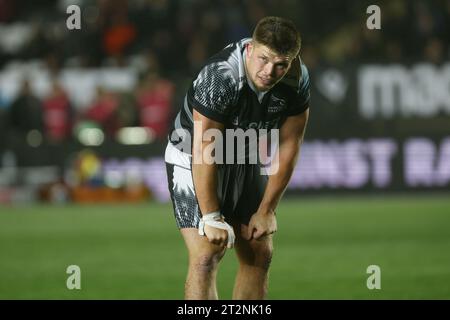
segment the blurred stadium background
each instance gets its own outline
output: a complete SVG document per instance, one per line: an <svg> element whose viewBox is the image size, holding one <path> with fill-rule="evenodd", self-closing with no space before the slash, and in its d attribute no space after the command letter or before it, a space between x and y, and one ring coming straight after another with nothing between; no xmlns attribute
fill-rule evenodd
<svg viewBox="0 0 450 320"><path fill-rule="evenodd" d="M420 1L392 0L388 1L200 0L0 0L0 298L80 299L182 299L187 257L169 205L163 156L168 125L178 109L192 76L209 56L231 42L249 36L258 19L269 14L292 18L303 35L302 57L308 67L312 81L311 115L300 161L279 211L279 231L276 236L269 299L385 299L450 298L450 2L446 0ZM219 290L223 298L230 298L236 261L229 251L219 274ZM82 291L66 289L66 267L79 264L82 272ZM381 7L381 30L366 29L366 8L373 3ZM68 30L66 8L73 3L81 8L81 30ZM380 265L382 290L367 290L368 265Z"/></svg>

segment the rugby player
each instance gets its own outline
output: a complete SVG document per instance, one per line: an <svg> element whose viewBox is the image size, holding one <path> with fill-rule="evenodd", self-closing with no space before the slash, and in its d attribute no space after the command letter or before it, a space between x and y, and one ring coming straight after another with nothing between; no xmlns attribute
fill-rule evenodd
<svg viewBox="0 0 450 320"><path fill-rule="evenodd" d="M268 288L268 273L273 250L273 233L277 231L276 209L295 167L309 114L310 86L308 71L300 58L301 37L294 24L289 20L279 17L265 17L258 22L251 38L246 38L227 46L220 52L210 58L196 76L187 92L182 106L174 121L165 154L168 183L176 221L188 250L189 262L185 291L185 299L218 299L216 277L219 263L228 248L234 247L239 263L232 299L265 299ZM222 163L202 161L205 150L211 147L223 147L219 140L205 138L207 131L220 132L240 129L244 131L261 129L279 130L278 153L278 170L269 175L261 173L261 163ZM236 152L235 148L227 148L228 144L223 142L224 153Z"/></svg>

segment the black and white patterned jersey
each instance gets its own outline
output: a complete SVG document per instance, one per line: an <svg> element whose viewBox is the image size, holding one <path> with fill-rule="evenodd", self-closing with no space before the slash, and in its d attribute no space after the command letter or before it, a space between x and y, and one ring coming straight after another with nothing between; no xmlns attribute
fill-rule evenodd
<svg viewBox="0 0 450 320"><path fill-rule="evenodd" d="M308 70L299 57L294 60L290 69L283 79L268 91L262 93L255 90L251 81L247 78L245 70L245 54L247 46L252 38L245 38L238 42L230 44L217 54L210 58L192 83L184 99L184 103L176 117L169 135L169 141L176 146L185 139L193 137L193 108L206 117L224 124L226 129L241 129L245 131L251 129L279 129L286 118L303 112L308 108L310 96L310 84ZM190 150L182 149L187 154ZM187 131L188 135L183 134Z"/></svg>

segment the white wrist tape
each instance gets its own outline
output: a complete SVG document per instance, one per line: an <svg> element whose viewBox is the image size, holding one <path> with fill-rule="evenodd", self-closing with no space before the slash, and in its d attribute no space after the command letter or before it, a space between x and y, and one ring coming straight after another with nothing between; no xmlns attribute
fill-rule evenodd
<svg viewBox="0 0 450 320"><path fill-rule="evenodd" d="M216 211L208 214L203 215L202 219L200 221L198 230L199 234L199 235L204 236L205 234L204 229L206 224L207 225L208 225L215 228L226 230L228 234L228 241L227 246L228 248L232 248L234 244L235 238L234 229L227 223L219 220L224 218L223 217L220 212Z"/></svg>

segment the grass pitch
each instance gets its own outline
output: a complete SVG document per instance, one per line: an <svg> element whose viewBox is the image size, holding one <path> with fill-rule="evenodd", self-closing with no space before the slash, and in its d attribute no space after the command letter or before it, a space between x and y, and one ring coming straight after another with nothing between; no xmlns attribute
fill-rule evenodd
<svg viewBox="0 0 450 320"><path fill-rule="evenodd" d="M450 196L420 196L386 197L285 199L278 209L278 231L274 238L275 250L270 276L269 299L450 299ZM171 206L149 203L144 205L38 206L0 207L0 299L182 299L187 263L187 256L181 236L176 228ZM228 251L220 267L218 285L220 298L230 299L237 265L234 251ZM68 290L66 285L68 265L78 265L81 269L81 290ZM381 290L369 290L365 284L369 276L366 272L368 265L378 265L381 269Z"/></svg>

